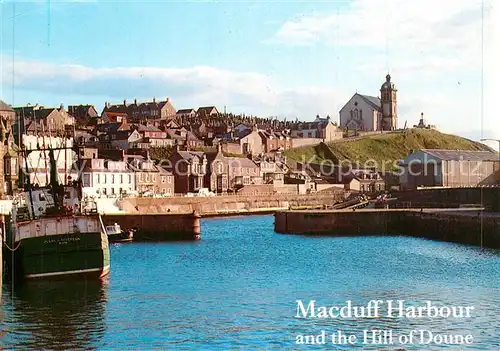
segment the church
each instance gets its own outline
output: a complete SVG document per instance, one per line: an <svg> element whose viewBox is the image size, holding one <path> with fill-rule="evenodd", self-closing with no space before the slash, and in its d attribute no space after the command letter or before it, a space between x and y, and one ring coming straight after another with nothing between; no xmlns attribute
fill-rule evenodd
<svg viewBox="0 0 500 351"><path fill-rule="evenodd" d="M340 127L345 130L370 131L389 131L397 129L398 116L397 111L397 90L395 86L391 81L391 76L387 73L386 80L382 85L380 89L380 97L377 97L355 93L339 112L340 118Z"/></svg>

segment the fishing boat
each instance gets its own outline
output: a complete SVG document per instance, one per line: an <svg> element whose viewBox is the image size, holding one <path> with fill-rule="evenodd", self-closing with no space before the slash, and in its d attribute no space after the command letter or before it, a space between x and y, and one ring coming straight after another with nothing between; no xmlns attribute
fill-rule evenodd
<svg viewBox="0 0 500 351"><path fill-rule="evenodd" d="M59 278L71 276L81 276L101 278L107 275L110 270L110 257L108 240L103 222L95 203L81 201L82 195L80 180L70 182L66 185L59 185L53 149L49 148L50 168L50 183L44 187L31 187L29 175L24 191L17 195L13 202L11 219L7 225L4 245L7 267L10 277L18 277L26 279L35 278Z"/></svg>
<svg viewBox="0 0 500 351"><path fill-rule="evenodd" d="M106 232L108 239L109 242L129 242L133 240L133 232L132 230L126 231L122 230L119 224L115 223L112 225L106 226Z"/></svg>

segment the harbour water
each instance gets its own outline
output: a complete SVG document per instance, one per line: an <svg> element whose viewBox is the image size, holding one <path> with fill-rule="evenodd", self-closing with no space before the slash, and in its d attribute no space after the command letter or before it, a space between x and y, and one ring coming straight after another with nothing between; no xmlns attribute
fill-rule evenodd
<svg viewBox="0 0 500 351"><path fill-rule="evenodd" d="M194 242L113 244L111 248L111 274L103 283L74 281L31 284L18 289L4 283L0 313L0 347L4 349L141 349L211 350L228 349L260 349L273 350L326 348L339 350L363 349L360 345L296 345L297 335L342 332L361 336L364 330L373 328L391 330L396 334L403 334L415 329L425 329L435 333L472 334L474 343L464 346L449 345L450 349L473 350L500 350L500 252L453 244L405 237L348 237L342 238L284 235L273 233L273 216L202 219L202 240ZM358 305L365 305L371 300L403 300L418 305L427 300L446 306L475 306L472 318L363 319L335 318L296 318L298 301L316 300L316 305L345 305L347 299ZM393 345L407 349L434 349L432 345ZM391 345L375 345L364 349L382 349Z"/></svg>

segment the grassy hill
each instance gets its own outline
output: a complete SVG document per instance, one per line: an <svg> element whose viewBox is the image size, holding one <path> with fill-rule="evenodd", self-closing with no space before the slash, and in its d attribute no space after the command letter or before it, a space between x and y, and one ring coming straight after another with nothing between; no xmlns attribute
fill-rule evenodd
<svg viewBox="0 0 500 351"><path fill-rule="evenodd" d="M405 157L412 151L417 151L424 148L431 149L491 150L487 145L454 135L446 134L434 130L418 129L409 129L405 131L383 134L379 134L368 136L353 140L341 140L313 146L301 147L286 151L285 154L289 160L300 162L306 161L312 163L318 163L325 160L330 160L337 164L340 162L349 161L355 164L360 164L386 170L395 169L395 162Z"/></svg>

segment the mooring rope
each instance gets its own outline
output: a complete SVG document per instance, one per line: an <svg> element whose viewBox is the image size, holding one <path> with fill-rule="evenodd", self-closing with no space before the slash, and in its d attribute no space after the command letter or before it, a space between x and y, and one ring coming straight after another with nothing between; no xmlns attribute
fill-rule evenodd
<svg viewBox="0 0 500 351"><path fill-rule="evenodd" d="M19 241L17 245L14 249L10 248L8 244L6 243L8 242L4 242L4 244L9 250L13 252L17 250L20 246L21 245L21 241Z"/></svg>

